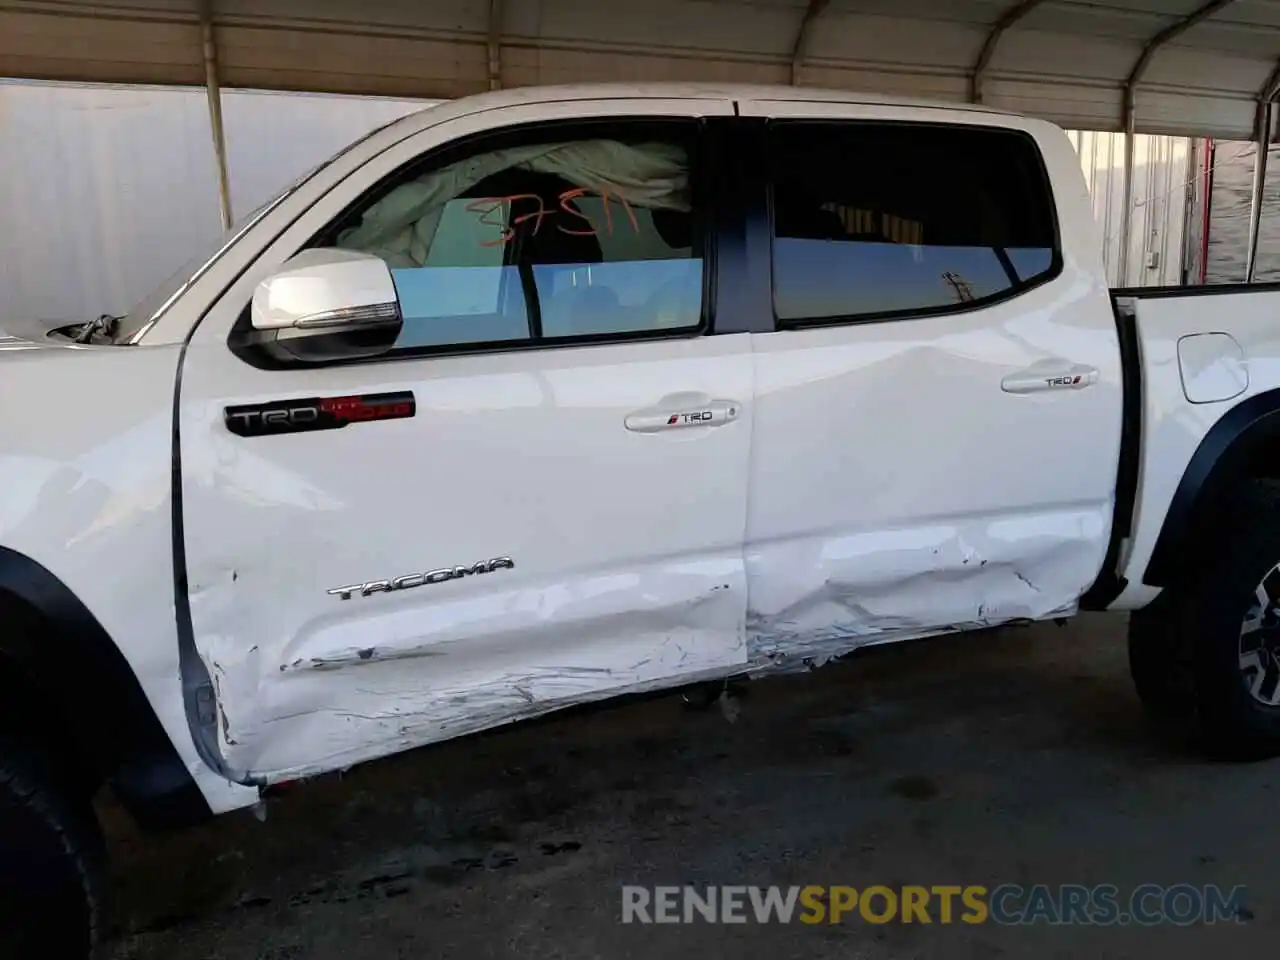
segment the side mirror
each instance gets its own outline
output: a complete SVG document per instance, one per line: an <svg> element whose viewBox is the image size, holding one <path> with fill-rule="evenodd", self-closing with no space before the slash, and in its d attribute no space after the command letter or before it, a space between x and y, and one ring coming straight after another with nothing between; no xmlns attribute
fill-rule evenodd
<svg viewBox="0 0 1280 960"><path fill-rule="evenodd" d="M250 310L253 341L281 359L315 362L372 355L383 352L393 344L403 324L398 297L390 269L381 258L368 254L333 248L311 248L298 253L256 286Z"/></svg>

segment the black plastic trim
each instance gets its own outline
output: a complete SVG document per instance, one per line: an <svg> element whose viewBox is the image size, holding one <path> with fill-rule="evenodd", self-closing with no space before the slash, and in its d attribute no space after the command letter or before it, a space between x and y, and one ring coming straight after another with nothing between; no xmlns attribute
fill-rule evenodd
<svg viewBox="0 0 1280 960"><path fill-rule="evenodd" d="M715 334L773 332L771 247L767 187L761 162L767 129L764 119L734 117L708 120L709 169L719 170L712 195L717 283Z"/></svg>
<svg viewBox="0 0 1280 960"><path fill-rule="evenodd" d="M1178 572L1181 557L1196 549L1197 539L1209 517L1208 509L1230 493L1230 487L1244 475L1251 456L1266 443L1280 451L1280 388L1254 395L1228 410L1213 426L1199 444L1184 473L1173 497L1142 580L1145 585L1161 587L1171 584Z"/></svg>
<svg viewBox="0 0 1280 960"><path fill-rule="evenodd" d="M1082 596L1079 602L1080 609L1099 611L1107 609L1123 592L1128 585L1128 580L1119 574L1119 555L1124 542L1131 534L1140 476L1141 454L1143 387L1140 345L1132 315L1127 315L1113 296L1112 305L1119 341L1122 371L1122 401L1123 405L1120 448L1111 534L1101 570L1096 580Z"/></svg>
<svg viewBox="0 0 1280 960"><path fill-rule="evenodd" d="M261 787L263 783L239 775L229 768L220 752L217 741L217 710L212 679L195 643L189 596L189 582L185 536L181 431L182 389L187 353L198 326L198 321L189 332L180 349L174 383L171 417L171 435L170 496L175 624L178 643L180 677L183 699L188 725L197 754L212 770L234 782Z"/></svg>
<svg viewBox="0 0 1280 960"><path fill-rule="evenodd" d="M28 604L58 632L56 637L12 631L0 632L0 650L45 687L72 730L82 735L81 742L86 754L110 784L116 797L139 825L148 830L169 829L196 824L211 817L210 808L152 708L132 668L100 623L68 587L42 565L21 553L0 546L0 589Z"/></svg>
<svg viewBox="0 0 1280 960"><path fill-rule="evenodd" d="M1204 284L1189 286L1162 286L1123 288L1115 288L1111 291L1113 298L1155 299L1212 295L1274 292L1280 290L1280 281L1267 281L1269 282Z"/></svg>

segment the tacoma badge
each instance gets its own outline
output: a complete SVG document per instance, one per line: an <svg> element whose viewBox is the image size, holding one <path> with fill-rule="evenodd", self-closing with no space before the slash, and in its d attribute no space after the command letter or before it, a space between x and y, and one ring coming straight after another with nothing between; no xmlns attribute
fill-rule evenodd
<svg viewBox="0 0 1280 960"><path fill-rule="evenodd" d="M387 580L377 580L330 589L326 592L343 600L350 600L355 594L365 597L382 592L390 592L439 583L502 569L514 569L514 561L509 557L500 557L477 562L469 566L456 566L402 576Z"/></svg>

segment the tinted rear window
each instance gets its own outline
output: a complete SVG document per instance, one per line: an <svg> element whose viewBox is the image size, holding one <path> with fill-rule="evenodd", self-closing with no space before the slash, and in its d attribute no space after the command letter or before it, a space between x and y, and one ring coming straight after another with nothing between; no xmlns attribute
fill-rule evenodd
<svg viewBox="0 0 1280 960"><path fill-rule="evenodd" d="M776 125L772 141L775 311L780 322L826 321L965 309L970 304L1011 295L1055 275L1059 264L1052 200L1037 147L1031 138L1015 131L935 125L856 123L788 123Z"/></svg>

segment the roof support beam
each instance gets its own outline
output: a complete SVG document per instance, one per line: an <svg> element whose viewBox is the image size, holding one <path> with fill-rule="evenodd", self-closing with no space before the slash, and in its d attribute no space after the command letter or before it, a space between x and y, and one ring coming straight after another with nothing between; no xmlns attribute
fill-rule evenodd
<svg viewBox="0 0 1280 960"><path fill-rule="evenodd" d="M1234 0L1208 0L1189 14L1158 32L1145 44L1126 81L1125 88L1125 102L1126 122L1133 109L1134 91L1144 76L1158 50L1171 41L1176 39L1191 28L1215 15L1236 1Z"/></svg>
<svg viewBox="0 0 1280 960"><path fill-rule="evenodd" d="M1251 195L1247 250L1246 255L1245 283L1253 283L1255 276L1265 182L1276 111L1275 102L1280 93L1280 61L1276 66L1259 92L1254 138L1256 147Z"/></svg>
<svg viewBox="0 0 1280 960"><path fill-rule="evenodd" d="M206 92L215 158L221 220L224 229L229 229L233 221L233 211L230 194L227 156L221 104L221 95L216 47L212 19L212 0L199 0L199 19L202 42Z"/></svg>
<svg viewBox="0 0 1280 960"><path fill-rule="evenodd" d="M1127 279L1133 200L1134 143L1136 126L1136 90L1159 49L1191 28L1215 15L1232 4L1236 0L1208 0L1190 13L1156 33L1144 46L1126 80L1123 95L1122 114L1126 143L1124 174L1124 206L1122 212L1122 232L1120 258L1120 285L1127 285Z"/></svg>
<svg viewBox="0 0 1280 960"><path fill-rule="evenodd" d="M503 0L490 0L489 5L488 28L488 82L490 90L500 90L502 85L501 68L501 43L503 31L504 11Z"/></svg>
<svg viewBox="0 0 1280 960"><path fill-rule="evenodd" d="M819 18L829 5L830 0L809 0L793 44L790 63L790 81L792 86L797 85L799 73L810 31L814 22Z"/></svg>
<svg viewBox="0 0 1280 960"><path fill-rule="evenodd" d="M1041 5L1046 0L1021 0L1013 6L1007 9L990 28L971 73L970 84L970 100L975 103L983 103L983 91L986 72L1004 33Z"/></svg>
<svg viewBox="0 0 1280 960"><path fill-rule="evenodd" d="M1280 61L1273 70L1268 79L1258 94L1258 99L1263 102L1274 102L1280 94Z"/></svg>

